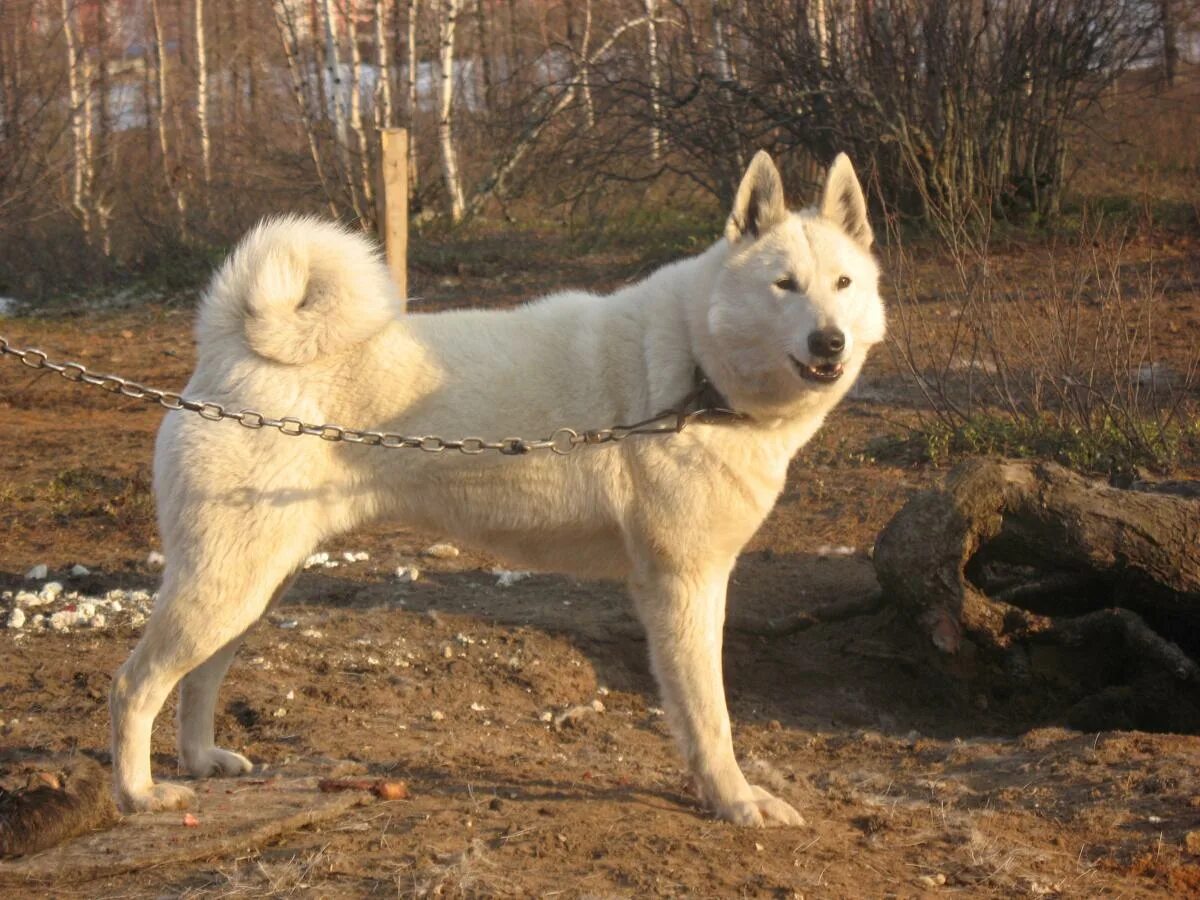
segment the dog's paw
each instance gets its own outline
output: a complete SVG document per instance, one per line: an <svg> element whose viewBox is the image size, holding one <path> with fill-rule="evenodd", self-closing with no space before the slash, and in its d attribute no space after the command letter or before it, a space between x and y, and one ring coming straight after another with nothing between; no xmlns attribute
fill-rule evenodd
<svg viewBox="0 0 1200 900"><path fill-rule="evenodd" d="M151 785L148 790L119 796L117 802L118 807L123 813L156 812L187 809L195 804L196 794L189 788L175 783L162 782Z"/></svg>
<svg viewBox="0 0 1200 900"><path fill-rule="evenodd" d="M253 770L253 764L244 756L235 752L213 747L202 751L182 754L180 762L182 768L194 777L201 778L242 775Z"/></svg>
<svg viewBox="0 0 1200 900"><path fill-rule="evenodd" d="M719 805L716 810L716 817L740 826L761 827L779 824L791 826L804 826L805 822L801 815L788 803L777 798L761 787L754 785L749 785L752 795L727 804Z"/></svg>

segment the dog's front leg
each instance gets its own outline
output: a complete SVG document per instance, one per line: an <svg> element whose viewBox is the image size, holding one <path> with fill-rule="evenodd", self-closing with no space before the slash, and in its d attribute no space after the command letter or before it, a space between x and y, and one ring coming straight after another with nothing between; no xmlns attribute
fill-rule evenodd
<svg viewBox="0 0 1200 900"><path fill-rule="evenodd" d="M736 762L724 690L721 659L726 587L730 566L716 571L687 573L675 571L648 570L631 580L631 590L640 617L647 631L652 665L672 730L681 746L702 799L718 817L737 824L761 826L769 822L802 826L803 820L792 806L747 781Z"/></svg>

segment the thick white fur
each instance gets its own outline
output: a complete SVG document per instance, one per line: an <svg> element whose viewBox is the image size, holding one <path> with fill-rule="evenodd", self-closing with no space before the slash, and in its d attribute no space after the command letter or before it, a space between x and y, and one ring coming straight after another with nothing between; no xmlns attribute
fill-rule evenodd
<svg viewBox="0 0 1200 900"><path fill-rule="evenodd" d="M776 501L790 460L848 389L885 326L859 184L844 156L832 167L820 207L789 214L774 165L761 153L748 171L723 241L608 297L568 291L513 310L395 316L393 287L369 242L332 225L298 217L266 222L253 231L214 278L200 313L198 364L185 395L312 422L445 437L548 436L556 427L597 428L640 419L679 402L690 391L698 364L748 421L694 425L674 437L634 437L618 445L586 447L567 457L440 454L353 446L169 413L158 436L154 484L166 564L159 600L138 647L115 677L111 697L116 796L124 811L180 808L194 800L188 787L151 780L151 724L170 690L180 682L178 737L181 764L195 776L248 771L249 761L214 744L213 719L217 690L239 642L317 544L367 521L387 517L491 551L518 566L626 580L648 634L652 663L672 725L703 799L719 817L738 823L802 822L792 806L746 781L735 759L722 679L721 649L727 579L739 553ZM846 334L843 378L829 385L801 378L809 332L832 325ZM787 275L798 290L776 286Z"/></svg>

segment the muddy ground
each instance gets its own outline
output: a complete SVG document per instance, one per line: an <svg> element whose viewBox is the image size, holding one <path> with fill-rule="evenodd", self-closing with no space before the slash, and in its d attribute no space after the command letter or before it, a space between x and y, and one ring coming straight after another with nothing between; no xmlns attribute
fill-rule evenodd
<svg viewBox="0 0 1200 900"><path fill-rule="evenodd" d="M1064 727L1072 689L1043 680L1020 692L943 665L893 610L775 638L754 633L763 622L876 586L868 553L876 533L912 492L941 477L936 469L874 459L866 447L904 421L906 389L883 352L866 386L831 417L823 433L795 462L787 490L733 576L725 665L737 750L748 772L803 811L807 827L743 830L713 821L697 806L656 704L643 638L619 587L539 574L502 585L501 561L465 552L453 559L423 555L441 536L377 526L327 548L338 567L313 566L250 636L223 688L217 740L248 754L264 771L236 795L249 805L290 769L403 779L410 798L355 806L329 819L200 858L82 879L64 868L52 884L0 881L0 896L120 897L441 895L858 897L863 896L1200 896L1200 737L1111 730L1079 732ZM0 361L0 590L36 589L50 579L85 597L156 588L157 569L146 557L157 545L148 489L152 440L162 411ZM80 751L107 763L107 694L110 678L139 637L135 602L98 622L0 630L0 768L35 755ZM190 297L0 321L0 335L166 388L184 384L192 361ZM500 304L560 284L617 283L638 267L598 257L524 270L415 273L423 310L463 303L482 292ZM156 775L175 776L171 709L154 731ZM1194 278L1176 299L1186 341L1200 320ZM221 834L220 803L202 792L198 829ZM553 719L575 705L590 708L559 728ZM395 577L401 565L420 569L412 584ZM36 563L49 566L46 579L23 577ZM343 551L369 555L348 563Z"/></svg>

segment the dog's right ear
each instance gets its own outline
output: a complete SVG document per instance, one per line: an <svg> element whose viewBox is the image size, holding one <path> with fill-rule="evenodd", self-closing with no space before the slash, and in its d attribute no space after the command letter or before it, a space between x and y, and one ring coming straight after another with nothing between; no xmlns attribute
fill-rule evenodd
<svg viewBox="0 0 1200 900"><path fill-rule="evenodd" d="M732 210L725 228L725 237L732 244L746 237L753 239L766 232L786 218L787 212L781 178L769 154L761 150L756 153L740 183Z"/></svg>

